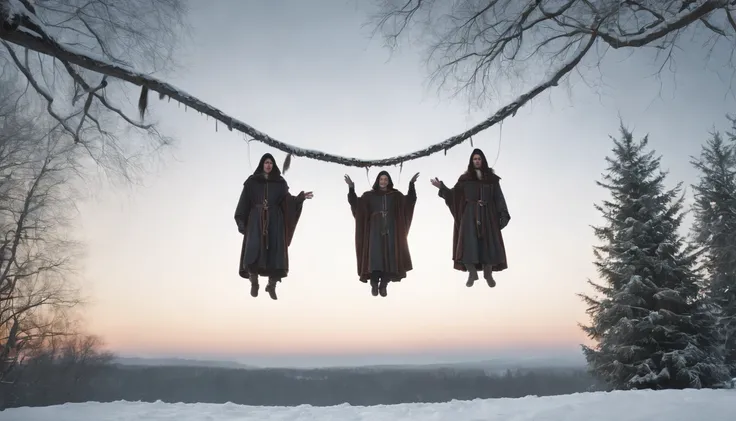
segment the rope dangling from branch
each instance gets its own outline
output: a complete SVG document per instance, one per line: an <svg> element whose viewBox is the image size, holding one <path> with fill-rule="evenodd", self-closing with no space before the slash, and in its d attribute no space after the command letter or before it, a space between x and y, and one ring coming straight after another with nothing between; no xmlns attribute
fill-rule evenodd
<svg viewBox="0 0 736 421"><path fill-rule="evenodd" d="M497 153L496 157L493 164L490 168L495 168L495 166L499 158L501 150L502 132L503 121L502 120L499 124L499 141ZM471 137L471 141L472 143L472 139Z"/></svg>
<svg viewBox="0 0 736 421"><path fill-rule="evenodd" d="M251 154L251 141L246 137L248 136L244 135L244 138L246 138L247 148L248 157L248 161L251 173L252 171L253 173Z"/></svg>

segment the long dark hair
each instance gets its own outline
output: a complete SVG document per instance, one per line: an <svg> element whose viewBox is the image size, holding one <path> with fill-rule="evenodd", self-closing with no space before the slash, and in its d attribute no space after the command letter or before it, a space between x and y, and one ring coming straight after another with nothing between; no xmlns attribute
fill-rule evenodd
<svg viewBox="0 0 736 421"><path fill-rule="evenodd" d="M469 160L466 173L468 177L476 180L478 179L475 166L473 164L473 157L478 154L481 158L482 162L481 168L479 168L482 173L484 178L488 178L489 175L494 173L493 169L488 166L488 162L484 153L480 149L476 148L471 154Z"/></svg>

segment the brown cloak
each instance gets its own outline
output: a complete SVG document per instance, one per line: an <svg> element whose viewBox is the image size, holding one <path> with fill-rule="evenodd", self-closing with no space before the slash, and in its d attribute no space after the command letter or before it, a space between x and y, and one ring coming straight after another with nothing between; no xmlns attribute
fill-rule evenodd
<svg viewBox="0 0 736 421"><path fill-rule="evenodd" d="M452 258L454 262L453 268L466 273L467 269L463 261L464 253L464 236L469 235L478 236L479 240L490 255L488 257L493 271L501 271L508 268L505 247L501 230L507 226L511 218L506 203L500 184L500 178L491 170L483 180L477 180L466 172L461 176L451 190L442 183L438 195L443 198L451 213L454 221L452 242L453 246ZM476 197L468 198L467 192L474 193L481 189L488 191L483 187L490 187L491 195L482 206L487 206L488 212L481 212L479 205L474 212L468 212L468 205L477 206L478 201ZM477 270L482 270L482 264L475 264Z"/></svg>
<svg viewBox="0 0 736 421"><path fill-rule="evenodd" d="M406 277L407 272L411 271L413 267L408 244L408 235L411 226L416 200L416 192L414 184L410 184L407 196L392 188L392 182L387 191L375 189L365 192L359 199L352 187L347 195L355 221L355 246L357 262L357 272L361 282L367 283L370 278L370 253L372 248L370 242L371 219L370 198L385 195L391 195L393 207L392 211L395 227L393 234L395 242L395 256L398 272L392 280L397 282Z"/></svg>
<svg viewBox="0 0 736 421"><path fill-rule="evenodd" d="M287 182L280 174L274 162L274 170L268 179L258 170L245 181L235 213L235 219L239 232L244 235L241 249L239 275L243 278L248 278L251 270L257 270L259 275L283 278L288 275L289 267L288 249L293 238L295 230L300 218L305 197L302 191L296 197L290 194ZM264 208L263 199L268 199L268 206Z"/></svg>

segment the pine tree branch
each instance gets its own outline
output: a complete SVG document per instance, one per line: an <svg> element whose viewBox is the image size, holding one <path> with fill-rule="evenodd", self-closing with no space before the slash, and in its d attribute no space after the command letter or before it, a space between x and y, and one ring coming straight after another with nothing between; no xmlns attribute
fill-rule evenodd
<svg viewBox="0 0 736 421"><path fill-rule="evenodd" d="M598 33L594 30L588 35L581 35L573 40L569 44L579 43L574 55L553 72L542 82L497 111L495 114L466 131L423 149L406 154L377 160L367 160L336 155L320 151L300 148L277 140L272 137L181 90L172 85L119 64L115 64L101 58L96 58L87 53L78 51L71 47L62 45L44 31L42 25L31 11L22 5L21 0L0 0L0 37L6 41L56 58L64 63L69 72L71 68L68 64L73 64L107 76L114 77L142 87L139 109L142 117L147 106L148 90L158 92L160 99L168 97L213 118L227 126L229 130L239 131L264 144L292 155L348 166L365 168L397 165L448 150L462 143L473 136L494 126L514 114L531 100L551 87L557 86L560 80L577 66L598 38Z"/></svg>

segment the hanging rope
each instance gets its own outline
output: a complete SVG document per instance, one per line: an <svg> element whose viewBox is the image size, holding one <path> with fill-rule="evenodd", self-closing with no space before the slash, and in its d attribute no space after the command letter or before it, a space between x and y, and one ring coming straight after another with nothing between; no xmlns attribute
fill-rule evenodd
<svg viewBox="0 0 736 421"><path fill-rule="evenodd" d="M502 134L503 121L502 120L499 124L499 140L497 154L493 164L490 168L495 168L495 166L499 158L501 150Z"/></svg>

